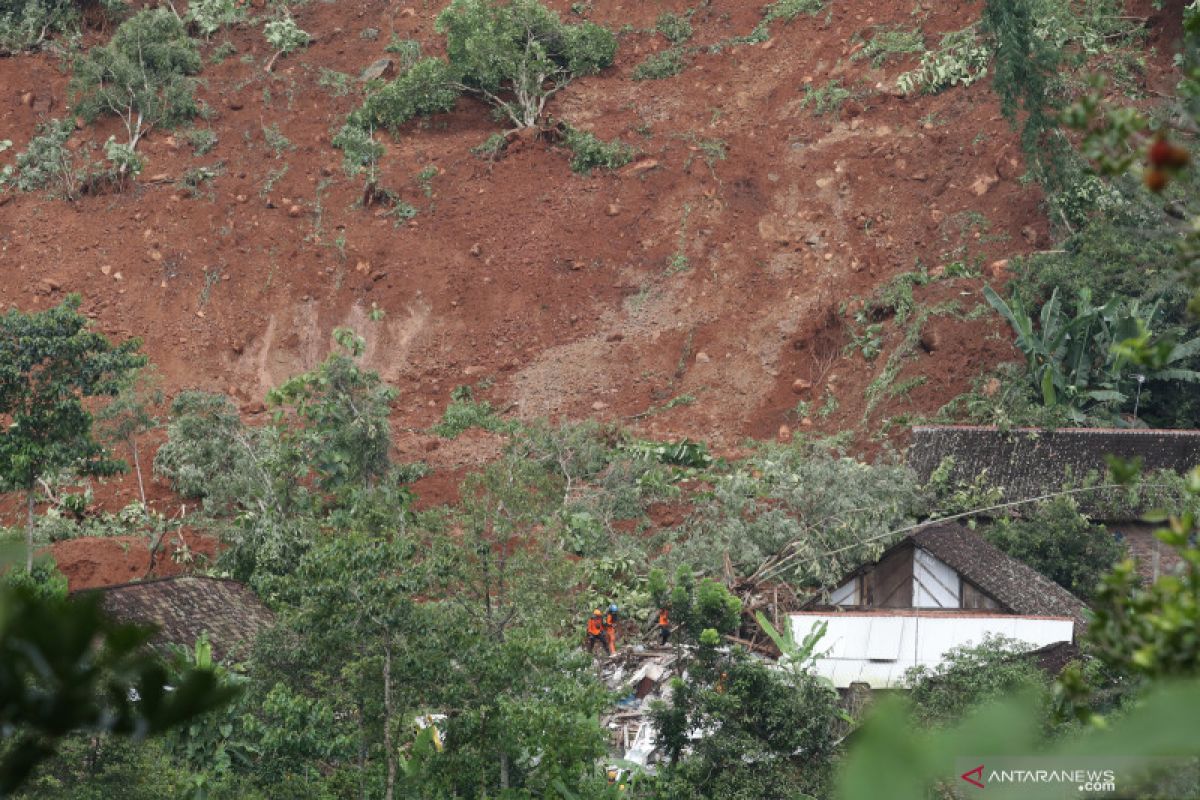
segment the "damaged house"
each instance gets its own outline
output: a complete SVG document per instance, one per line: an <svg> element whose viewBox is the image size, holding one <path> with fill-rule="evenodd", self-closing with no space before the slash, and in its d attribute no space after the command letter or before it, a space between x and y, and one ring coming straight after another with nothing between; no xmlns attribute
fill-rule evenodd
<svg viewBox="0 0 1200 800"><path fill-rule="evenodd" d="M800 641L821 623L828 625L813 669L842 690L861 683L878 690L901 686L906 670L917 665L936 667L950 648L980 644L987 635L1000 635L1029 644L1031 650L1072 645L1086 623L1084 603L1056 583L997 549L975 532L957 523L935 523L922 527L892 546L875 563L865 564L844 577L833 590L789 617L795 639Z"/></svg>

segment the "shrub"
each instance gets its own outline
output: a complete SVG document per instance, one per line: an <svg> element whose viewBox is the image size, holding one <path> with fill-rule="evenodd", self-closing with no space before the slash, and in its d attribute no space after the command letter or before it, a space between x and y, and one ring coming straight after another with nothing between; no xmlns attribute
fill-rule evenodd
<svg viewBox="0 0 1200 800"><path fill-rule="evenodd" d="M311 41L311 35L299 28L289 13L283 17L269 22L264 26L263 33L265 39L278 54L286 54L305 46Z"/></svg>
<svg viewBox="0 0 1200 800"><path fill-rule="evenodd" d="M194 98L195 81L191 76L200 70L201 60L196 42L189 38L182 22L168 10L160 8L141 12L120 25L109 44L95 47L76 63L72 89L76 96L75 110L89 122L101 115L119 116L126 128L128 146L135 150L142 135L152 127L168 128L192 118L200 111Z"/></svg>
<svg viewBox="0 0 1200 800"><path fill-rule="evenodd" d="M869 60L873 67L879 68L891 57L908 54L924 52L924 37L919 30L907 30L899 28L890 28L881 26L876 28L871 37L859 51L852 56L851 61Z"/></svg>
<svg viewBox="0 0 1200 800"><path fill-rule="evenodd" d="M2 177L3 183L25 192L50 188L50 195L74 200L86 172L77 166L75 154L65 146L75 127L70 120L57 120L53 119L38 125L37 133L25 150L17 155L14 166L6 168Z"/></svg>
<svg viewBox="0 0 1200 800"><path fill-rule="evenodd" d="M514 429L514 423L500 418L488 401L475 401L471 389L466 386L459 386L452 393L452 399L443 416L443 420L432 428L433 432L445 438L455 438L464 431L474 427L493 432L506 432Z"/></svg>
<svg viewBox="0 0 1200 800"><path fill-rule="evenodd" d="M110 137L103 146L108 166L89 161L88 154L93 150L90 144L73 151L65 145L75 128L70 120L51 120L39 126L39 134L32 139L27 149L18 155L14 167L6 167L0 175L0 186L8 184L20 191L33 191L39 189L49 189L49 196L73 201L86 191L94 191L104 188L122 189L126 181L137 176L145 162L129 145L116 142L114 137Z"/></svg>
<svg viewBox="0 0 1200 800"><path fill-rule="evenodd" d="M685 15L678 15L671 12L663 12L656 21L655 30L673 44L680 44L691 38L693 31L689 18Z"/></svg>
<svg viewBox="0 0 1200 800"><path fill-rule="evenodd" d="M764 10L764 23L768 24L777 20L791 21L801 14L815 14L824 8L823 0L778 0L768 5Z"/></svg>
<svg viewBox="0 0 1200 800"><path fill-rule="evenodd" d="M573 154L570 164L572 170L578 173L590 174L594 168L616 169L630 162L633 157L633 148L621 141L605 142L589 132L569 129L566 134L565 145Z"/></svg>
<svg viewBox="0 0 1200 800"><path fill-rule="evenodd" d="M39 47L50 35L78 31L80 17L79 10L84 4L70 0L1 0L0 5L0 56L12 55ZM101 0L88 6L101 12L106 19L116 19L126 12L123 0Z"/></svg>
<svg viewBox="0 0 1200 800"><path fill-rule="evenodd" d="M242 21L246 18L245 6L234 0L189 0L188 9L184 19L201 35L207 39L223 27L229 26Z"/></svg>
<svg viewBox="0 0 1200 800"><path fill-rule="evenodd" d="M362 106L350 115L347 125L369 130L380 129L394 130L415 117L448 111L454 107L460 92L454 87L452 71L447 63L439 59L429 58L419 62L409 70L368 97Z"/></svg>
<svg viewBox="0 0 1200 800"><path fill-rule="evenodd" d="M649 56L642 62L636 66L632 73L633 80L664 79L679 74L686 66L686 57L682 48L674 47Z"/></svg>
<svg viewBox="0 0 1200 800"><path fill-rule="evenodd" d="M345 125L332 140L333 146L343 151L343 167L348 176L355 176L365 171L372 177L377 164L384 152L384 146L375 139L368 130L351 125Z"/></svg>
<svg viewBox="0 0 1200 800"><path fill-rule="evenodd" d="M853 96L851 91L842 87L839 81L831 80L823 87L815 88L811 85L805 87L805 94L801 101L801 106L807 108L811 106L815 115L822 116L829 114L836 116L839 112L844 102Z"/></svg>
<svg viewBox="0 0 1200 800"><path fill-rule="evenodd" d="M184 137L193 150L194 155L199 156L205 155L215 147L218 141L217 135L212 129L200 128L191 128L184 133Z"/></svg>
<svg viewBox="0 0 1200 800"><path fill-rule="evenodd" d="M402 39L394 34L386 47L384 51L398 55L399 69L403 71L409 69L421 60L422 54L422 48L419 41L411 39Z"/></svg>
<svg viewBox="0 0 1200 800"><path fill-rule="evenodd" d="M1101 579L1124 555L1126 549L1101 526L1090 523L1079 511L1075 499L1068 496L1055 498L1040 504L1026 519L998 519L986 532L986 538L1004 552L1028 565L1085 601L1091 600Z"/></svg>
<svg viewBox="0 0 1200 800"><path fill-rule="evenodd" d="M930 94L934 94L956 85L968 86L986 75L991 52L987 45L979 40L976 29L972 26L959 31L949 33L943 36L938 50L925 52L918 67L899 76L897 84L902 92L909 94L919 91Z"/></svg>
<svg viewBox="0 0 1200 800"><path fill-rule="evenodd" d="M436 29L446 36L447 60L425 58L369 99L351 118L351 124L394 129L414 116L449 110L462 92L477 94L518 128L537 126L542 119L547 101L578 76L593 74L612 63L616 48L616 38L607 30L591 22L567 24L536 0L516 0L503 6L489 0L455 0L438 16Z"/></svg>
<svg viewBox="0 0 1200 800"><path fill-rule="evenodd" d="M904 675L917 720L926 725L947 725L956 722L972 709L988 702L1004 699L1021 690L1034 688L1045 691L1047 679L1034 663L1022 655L1029 649L1020 642L1003 636L989 635L978 645L961 645L948 650L941 663L932 668L922 665L911 668Z"/></svg>

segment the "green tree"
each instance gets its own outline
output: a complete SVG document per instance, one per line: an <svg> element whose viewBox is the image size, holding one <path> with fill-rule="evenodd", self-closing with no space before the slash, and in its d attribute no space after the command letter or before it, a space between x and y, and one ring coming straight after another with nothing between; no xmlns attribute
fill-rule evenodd
<svg viewBox="0 0 1200 800"><path fill-rule="evenodd" d="M617 43L611 32L591 22L568 24L536 0L512 0L506 4L490 0L455 0L438 16L436 29L446 36L447 59L423 59L367 100L363 107L351 114L350 123L363 129L396 128L415 116L448 110L460 93L479 96L518 129L536 126L543 121L547 102L578 76L595 74L612 63Z"/></svg>
<svg viewBox="0 0 1200 800"><path fill-rule="evenodd" d="M671 701L654 705L651 715L669 762L661 767L657 796L665 798L795 798L821 792L828 779L838 717L836 691L824 681L806 672L787 673L775 670L736 647L726 654L717 649L718 635L711 630L702 635L696 657L687 667L687 680L673 679Z"/></svg>
<svg viewBox="0 0 1200 800"><path fill-rule="evenodd" d="M735 634L740 626L742 603L724 585L709 578L704 578L697 584L689 566L682 565L677 569L675 585L669 592L669 599L672 621L679 626L679 631L687 641L697 641L703 631L711 629L723 634Z"/></svg>
<svg viewBox="0 0 1200 800"><path fill-rule="evenodd" d="M90 122L101 115L116 116L121 120L127 135L126 148L135 151L142 136L156 127L172 127L194 117L199 110L194 97L195 81L191 76L200 71L201 61L197 43L187 35L185 24L166 8L146 9L122 23L108 43L94 48L76 62L71 86L75 97L75 111Z"/></svg>
<svg viewBox="0 0 1200 800"><path fill-rule="evenodd" d="M160 422L155 412L164 402L161 379L151 366L127 375L116 396L98 412L96 419L101 437L111 444L121 444L127 447L131 455L138 483L139 495L143 508L147 503L138 447L139 437L159 427Z"/></svg>
<svg viewBox="0 0 1200 800"><path fill-rule="evenodd" d="M985 530L986 538L1009 555L1027 564L1085 601L1090 601L1104 575L1122 558L1126 549L1102 526L1092 524L1079 512L1076 500L1068 495L1041 503L1024 518L1015 519L1001 518Z"/></svg>
<svg viewBox="0 0 1200 800"><path fill-rule="evenodd" d="M228 524L224 531L229 546L221 557L239 579L254 580L256 575L283 574L292 571L322 525L365 527L368 517L376 532L404 526L410 497L402 485L405 476L390 461L391 438L388 415L395 390L384 385L376 373L362 369L356 361L365 344L349 330L338 329L333 336L346 350L331 354L317 369L290 379L267 395L276 412L270 423L256 427L244 426L233 403L221 395L181 393L173 404L167 442L158 450L154 470L171 480L176 490L187 496L201 498L207 514Z"/></svg>
<svg viewBox="0 0 1200 800"><path fill-rule="evenodd" d="M1011 696L1026 690L1034 689L1046 695L1049 679L1025 653L1030 649L1020 642L1000 635L988 635L980 644L956 646L945 653L941 662L933 667L919 665L908 670L904 677L916 720L923 725L948 725L959 721L973 708Z"/></svg>
<svg viewBox="0 0 1200 800"><path fill-rule="evenodd" d="M284 624L299 638L298 648L266 656L278 669L295 657L311 670L308 677L341 675L348 680L349 697L339 692L332 697L355 704L361 750L383 760L386 771L384 798L392 800L398 781L398 738L404 714L412 715L418 701L410 691L414 674L428 674L431 664L421 668L420 662L437 659L423 633L429 618L413 600L425 587L412 540L398 535L389 540L353 533L323 541L303 557L292 576L271 581L273 593L291 607ZM289 684L301 686L305 683L289 680Z"/></svg>
<svg viewBox="0 0 1200 800"><path fill-rule="evenodd" d="M356 361L365 351L365 341L348 329L340 328L333 331L333 338L345 351L332 353L316 370L293 377L268 393L267 402L281 409L275 424L285 424L291 447L306 454L318 488L336 494L343 493L352 487L369 487L379 482L390 470L390 405L397 395L397 390L383 384L378 374L361 368Z"/></svg>
<svg viewBox="0 0 1200 800"><path fill-rule="evenodd" d="M1200 545L1196 544L1200 528L1196 513L1189 510L1169 516L1166 526L1157 532L1158 538L1178 552L1182 562L1181 573L1161 575L1151 586L1143 587L1134 562L1127 558L1105 576L1095 596L1093 621L1088 630L1088 640L1099 658L1121 672L1153 679L1200 676L1200 578ZM1200 497L1200 470L1199 466L1187 475L1187 490L1193 497Z"/></svg>
<svg viewBox="0 0 1200 800"><path fill-rule="evenodd" d="M686 563L709 574L721 574L727 557L739 575L750 576L753 580L782 579L804 587L834 580L856 565L877 557L890 542L887 533L914 521L923 507L914 474L904 466L885 463L867 464L833 451L820 442L801 441L786 447L770 444L714 479L711 502L701 504L680 530L680 539L669 556L676 563Z"/></svg>
<svg viewBox="0 0 1200 800"><path fill-rule="evenodd" d="M1118 346L1122 342L1150 336L1150 327L1158 313L1157 305L1143 307L1139 301L1113 297L1101 306L1093 305L1090 290L1082 289L1073 315L1065 311L1056 288L1035 317L1016 296L1009 304L986 285L983 291L989 303L1009 324L1016 335L1015 344L1027 358L1027 376L1041 392L1044 405L1049 407L1060 405L1073 420L1083 423L1090 416L1110 417L1119 412L1128 399L1126 392L1135 386L1133 372L1140 368L1144 380L1200 383L1200 371L1184 368L1181 363L1200 352L1200 338L1178 344L1171 343L1150 370L1145 363L1140 365Z"/></svg>
<svg viewBox="0 0 1200 800"><path fill-rule="evenodd" d="M141 341L133 339L114 346L104 336L91 330L87 318L78 313L80 298L74 294L54 309L28 314L12 309L0 316L0 414L9 417L8 427L0 435L0 489L26 493L26 571L32 570L35 492L39 481L63 470L82 475L108 475L123 469L123 462L111 459L92 434L92 416L83 404L86 398L117 394L122 380L130 371L145 366L146 358L137 353Z"/></svg>

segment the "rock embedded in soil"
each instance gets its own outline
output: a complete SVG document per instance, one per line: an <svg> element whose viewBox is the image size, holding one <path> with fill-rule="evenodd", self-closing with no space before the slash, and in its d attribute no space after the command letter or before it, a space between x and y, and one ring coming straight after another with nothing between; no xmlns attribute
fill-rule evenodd
<svg viewBox="0 0 1200 800"><path fill-rule="evenodd" d="M394 73L394 61L389 58L382 58L377 60L364 69L360 76L360 80L364 82L389 77Z"/></svg>

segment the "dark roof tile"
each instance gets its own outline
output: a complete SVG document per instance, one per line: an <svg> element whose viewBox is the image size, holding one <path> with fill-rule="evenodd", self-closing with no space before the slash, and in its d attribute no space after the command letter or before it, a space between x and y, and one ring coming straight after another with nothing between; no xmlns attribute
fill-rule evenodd
<svg viewBox="0 0 1200 800"><path fill-rule="evenodd" d="M150 645L163 651L171 644L190 649L203 633L207 632L215 658L228 661L247 657L255 636L273 623L273 615L247 586L235 581L196 576L179 576L169 578L87 590L81 593L99 592L103 597L102 603L106 612L117 621L157 626L158 630Z"/></svg>
<svg viewBox="0 0 1200 800"><path fill-rule="evenodd" d="M1067 590L1028 566L1004 553L974 531L956 523L935 523L921 527L908 537L915 544L941 560L966 579L1014 613L1024 615L1070 617L1081 627L1086 625L1086 605Z"/></svg>
<svg viewBox="0 0 1200 800"><path fill-rule="evenodd" d="M922 480L927 480L945 457L954 457L954 466L949 479L969 483L986 473L986 485L1003 488L1005 501L1034 498L1059 488L1069 480L1078 481L1093 471L1102 476L1106 470L1105 456L1111 454L1126 459L1143 458L1145 474L1164 469L1183 474L1200 463L1200 431L1188 430L1104 429L1013 429L1005 431L994 427L953 426L919 426L913 428L912 442L908 452L908 463ZM1090 493L1078 496L1081 511L1091 512Z"/></svg>

